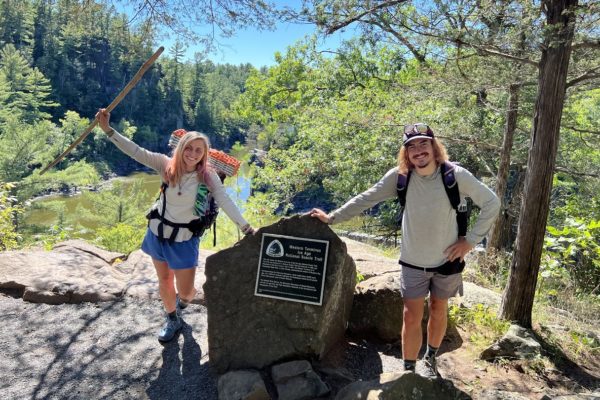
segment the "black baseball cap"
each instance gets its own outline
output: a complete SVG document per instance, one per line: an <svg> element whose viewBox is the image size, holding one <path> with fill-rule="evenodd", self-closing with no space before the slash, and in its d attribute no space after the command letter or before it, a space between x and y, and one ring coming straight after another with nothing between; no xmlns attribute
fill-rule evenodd
<svg viewBox="0 0 600 400"><path fill-rule="evenodd" d="M415 139L421 138L430 139L430 140L434 139L434 134L431 128L427 124L421 123L416 123L414 124L404 125L403 146L408 145L406 144Z"/></svg>

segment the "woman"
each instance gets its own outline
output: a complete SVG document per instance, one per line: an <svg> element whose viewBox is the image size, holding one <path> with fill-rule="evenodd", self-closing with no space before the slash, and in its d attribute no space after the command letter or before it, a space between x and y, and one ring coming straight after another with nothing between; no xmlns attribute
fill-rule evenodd
<svg viewBox="0 0 600 400"><path fill-rule="evenodd" d="M184 308L193 300L196 293L194 282L199 252L199 243L201 234L193 223L200 221L198 207L202 205L208 189L220 207L237 225L246 234L252 234L254 231L228 196L217 174L208 164L209 140L205 135L197 132L188 132L179 141L171 158L165 155L148 151L140 147L114 130L110 125L110 113L101 108L95 116L100 127L112 142L122 151L137 161L157 171L163 179L160 196L153 206L146 234L142 244L142 250L151 256L158 278L160 295L167 315L165 323L158 335L158 340L163 343L172 340L182 327L180 310Z"/></svg>

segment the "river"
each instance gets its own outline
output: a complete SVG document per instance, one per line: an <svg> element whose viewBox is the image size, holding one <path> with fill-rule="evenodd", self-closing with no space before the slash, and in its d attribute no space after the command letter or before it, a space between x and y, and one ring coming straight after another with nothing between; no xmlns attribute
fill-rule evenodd
<svg viewBox="0 0 600 400"><path fill-rule="evenodd" d="M25 230L34 233L47 233L54 225L70 225L69 221L77 220L78 214L83 209L93 211L94 205L90 202L90 197L80 193L73 195L58 195L47 196L33 201L26 211L23 220ZM123 182L126 193L130 192L130 188L136 180L141 181L141 191L145 192L143 204L138 211L140 215L144 214L157 196L161 180L159 175L153 173L137 172L125 177L116 178L110 182L109 186L115 182ZM235 177L226 178L225 183L228 194L243 212L245 203L250 196L251 184L249 169L245 165ZM92 219L88 218L78 222L82 227L77 236L90 239L99 224Z"/></svg>

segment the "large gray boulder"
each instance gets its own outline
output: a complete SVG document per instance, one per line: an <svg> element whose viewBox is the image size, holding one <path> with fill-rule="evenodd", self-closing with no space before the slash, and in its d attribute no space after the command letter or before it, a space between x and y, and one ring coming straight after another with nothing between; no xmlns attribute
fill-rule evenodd
<svg viewBox="0 0 600 400"><path fill-rule="evenodd" d="M95 247L83 241L70 241L57 245L54 251L33 250L25 251L10 251L0 253L0 289L11 291L21 296L24 300L32 302L54 304L89 302L112 301L122 296L124 292L126 275L112 267L110 263L124 255L110 252Z"/></svg>
<svg viewBox="0 0 600 400"><path fill-rule="evenodd" d="M81 240L70 240L56 244L50 252L40 249L0 252L0 290L21 297L28 302L54 304L113 301L124 296L152 299L160 299L156 273L151 258L139 249L128 255L108 251ZM204 249L200 251L199 268L201 270L207 256L215 253ZM204 281L204 274L200 270L196 275L195 284L196 288L201 288ZM203 303L203 295L200 289L194 302Z"/></svg>
<svg viewBox="0 0 600 400"><path fill-rule="evenodd" d="M209 354L211 364L220 374L232 369L262 368L283 360L314 358L322 358L338 341L343 339L351 309L356 273L354 262L347 253L345 243L325 224L308 216L294 216L260 229L256 234L245 238L232 247L207 257L205 270L206 278L204 289L207 310ZM322 306L257 296L255 290L262 235L266 233L330 241L329 242Z"/></svg>
<svg viewBox="0 0 600 400"><path fill-rule="evenodd" d="M400 272L389 272L378 276L376 276L361 282L357 285L353 301L353 305L349 325L349 331L355 336L370 338L374 337L381 340L393 342L400 339L403 319L403 300L400 292L401 282Z"/></svg>

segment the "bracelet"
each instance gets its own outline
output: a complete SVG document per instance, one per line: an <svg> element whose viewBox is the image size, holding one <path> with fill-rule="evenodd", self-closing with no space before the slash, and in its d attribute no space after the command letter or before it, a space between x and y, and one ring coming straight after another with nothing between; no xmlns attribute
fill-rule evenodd
<svg viewBox="0 0 600 400"><path fill-rule="evenodd" d="M328 214L328 219L327 224L329 225L333 224L334 220L335 220L335 216L334 216L330 214Z"/></svg>
<svg viewBox="0 0 600 400"><path fill-rule="evenodd" d="M109 138L113 136L115 132L115 130L111 127L109 131L107 132L105 132L105 133Z"/></svg>

